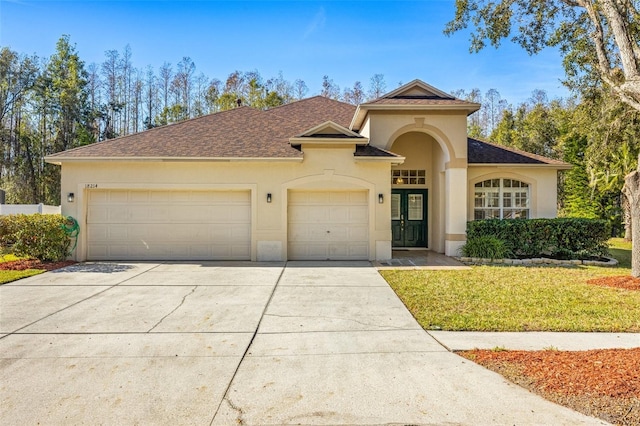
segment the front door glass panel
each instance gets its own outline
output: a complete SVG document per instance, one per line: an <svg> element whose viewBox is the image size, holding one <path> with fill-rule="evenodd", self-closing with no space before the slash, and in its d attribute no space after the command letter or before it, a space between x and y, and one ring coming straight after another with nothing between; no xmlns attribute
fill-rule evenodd
<svg viewBox="0 0 640 426"><path fill-rule="evenodd" d="M408 194L408 220L423 220L423 196L420 194Z"/></svg>
<svg viewBox="0 0 640 426"><path fill-rule="evenodd" d="M399 194L392 194L391 197L391 219L394 220L400 220L401 218L401 195Z"/></svg>
<svg viewBox="0 0 640 426"><path fill-rule="evenodd" d="M393 189L391 197L392 243L393 247L427 247L427 190L421 189L412 190L398 189Z"/></svg>

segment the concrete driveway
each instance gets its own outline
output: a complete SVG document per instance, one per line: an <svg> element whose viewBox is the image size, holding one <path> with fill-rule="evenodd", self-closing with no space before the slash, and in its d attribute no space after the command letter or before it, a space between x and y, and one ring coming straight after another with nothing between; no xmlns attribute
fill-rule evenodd
<svg viewBox="0 0 640 426"><path fill-rule="evenodd" d="M54 424L255 425L310 424L604 424L548 402L447 351L422 329L369 262L303 262L273 263L211 262L207 263L109 263L81 264L0 286L0 425Z"/></svg>

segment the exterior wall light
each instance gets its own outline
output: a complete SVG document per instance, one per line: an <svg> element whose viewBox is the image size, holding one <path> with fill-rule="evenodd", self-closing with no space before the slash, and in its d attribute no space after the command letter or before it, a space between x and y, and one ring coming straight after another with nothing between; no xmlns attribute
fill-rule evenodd
<svg viewBox="0 0 640 426"><path fill-rule="evenodd" d="M267 193L267 199L266 197L267 203L271 203L272 201L272 195L271 193Z"/></svg>
<svg viewBox="0 0 640 426"><path fill-rule="evenodd" d="M67 200L69 203L73 203L75 198L75 196L73 192L69 192L71 193L68 193Z"/></svg>
<svg viewBox="0 0 640 426"><path fill-rule="evenodd" d="M378 200L379 204L382 204L384 201L384 197L383 193L379 193L378 196Z"/></svg>

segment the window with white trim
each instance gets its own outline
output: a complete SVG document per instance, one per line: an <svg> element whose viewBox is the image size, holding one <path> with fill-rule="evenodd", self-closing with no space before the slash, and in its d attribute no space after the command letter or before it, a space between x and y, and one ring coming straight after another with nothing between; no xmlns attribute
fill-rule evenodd
<svg viewBox="0 0 640 426"><path fill-rule="evenodd" d="M422 169L392 169L391 183L395 185L426 185L426 170Z"/></svg>
<svg viewBox="0 0 640 426"><path fill-rule="evenodd" d="M474 189L474 220L491 219L499 219L530 218L530 184L512 179L491 179L476 183Z"/></svg>

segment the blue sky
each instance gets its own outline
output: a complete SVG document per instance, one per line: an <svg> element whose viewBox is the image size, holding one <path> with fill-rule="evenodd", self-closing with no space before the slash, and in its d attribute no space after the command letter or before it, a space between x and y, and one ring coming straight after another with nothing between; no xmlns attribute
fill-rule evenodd
<svg viewBox="0 0 640 426"><path fill-rule="evenodd" d="M105 58L104 51L116 49L121 52L128 43L131 47L134 65L143 70L148 64L157 69L164 62L176 64L185 56L191 57L200 73L223 80L234 70L258 70L264 78L275 76L281 71L287 80L304 79L312 95L319 93L323 75L327 75L343 89L358 80L367 88L372 74L384 74L388 90L417 78L445 91L480 88L483 93L492 88L497 89L503 98L513 104L525 101L534 89L546 90L550 98L569 96L560 82L564 75L559 54L551 49L531 58L517 46L505 41L499 50L490 47L478 54L469 54L468 33L458 33L451 37L444 36L442 31L454 13L454 0L392 1L225 1L88 0L81 1L29 0L0 0L0 44L22 53L49 56L54 52L56 42L62 34L69 34L85 64L102 62Z"/></svg>

